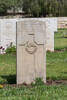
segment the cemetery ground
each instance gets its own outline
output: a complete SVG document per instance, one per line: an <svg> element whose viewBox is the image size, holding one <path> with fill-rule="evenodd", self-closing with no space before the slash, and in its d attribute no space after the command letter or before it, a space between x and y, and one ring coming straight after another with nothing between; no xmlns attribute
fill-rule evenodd
<svg viewBox="0 0 67 100"><path fill-rule="evenodd" d="M0 90L0 100L67 100L67 37L65 33L67 32L67 29L60 29L55 35L55 52L53 53L54 52L50 53L52 52L47 52L47 83L45 84L43 84L42 80L38 79L37 81L36 79L36 83L28 86L26 84L22 86L20 85L18 86L14 85L16 82L16 55L12 54L10 54L0 55L0 84L3 84L3 86ZM10 84L12 85L7 85Z"/></svg>

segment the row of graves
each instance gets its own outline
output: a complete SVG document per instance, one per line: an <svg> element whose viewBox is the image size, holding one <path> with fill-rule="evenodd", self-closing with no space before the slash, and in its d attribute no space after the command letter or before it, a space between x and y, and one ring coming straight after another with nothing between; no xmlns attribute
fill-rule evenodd
<svg viewBox="0 0 67 100"><path fill-rule="evenodd" d="M62 28L67 28L67 17L59 17L57 18L58 24L58 28L64 29Z"/></svg>
<svg viewBox="0 0 67 100"><path fill-rule="evenodd" d="M26 19L0 19L0 54L6 53L5 52L5 50L9 47L11 43L16 46L17 50L17 84L27 83L28 84L32 83L37 78L42 78L45 83L46 81L46 51L48 51L48 50L52 52L54 51L54 32L58 31L57 30L57 18L28 18Z"/></svg>

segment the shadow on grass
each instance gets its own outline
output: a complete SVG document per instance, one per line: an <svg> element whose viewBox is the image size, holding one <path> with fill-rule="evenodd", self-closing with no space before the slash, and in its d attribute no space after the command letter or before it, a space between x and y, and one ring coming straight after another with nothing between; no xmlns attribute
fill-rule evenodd
<svg viewBox="0 0 67 100"><path fill-rule="evenodd" d="M66 72L60 72L63 74L67 74L67 70Z"/></svg>
<svg viewBox="0 0 67 100"><path fill-rule="evenodd" d="M47 80L54 80L52 81L61 80L67 80L67 76L59 76L55 77L54 76L50 77L47 77ZM65 74L66 74L66 73L65 72Z"/></svg>
<svg viewBox="0 0 67 100"><path fill-rule="evenodd" d="M0 76L3 80L6 80L6 82L2 82L6 84L6 83L9 84L16 84L16 75L4 75Z"/></svg>

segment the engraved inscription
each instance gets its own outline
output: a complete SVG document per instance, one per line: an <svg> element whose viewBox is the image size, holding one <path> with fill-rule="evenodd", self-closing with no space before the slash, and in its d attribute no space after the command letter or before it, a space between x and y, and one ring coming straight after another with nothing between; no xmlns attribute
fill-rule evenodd
<svg viewBox="0 0 67 100"><path fill-rule="evenodd" d="M24 21L24 22L22 22L23 25L22 26L20 30L20 35L19 35L20 40L18 39L18 43L24 45L30 40L30 37L32 37L33 34L33 39L37 44L44 44L44 28L43 27L44 27L44 22L42 22L40 25L38 21L31 21L30 23L29 21ZM22 30L22 29L24 29ZM22 33L22 35L21 34ZM33 24L32 23L33 23ZM21 36L21 37L20 37Z"/></svg>

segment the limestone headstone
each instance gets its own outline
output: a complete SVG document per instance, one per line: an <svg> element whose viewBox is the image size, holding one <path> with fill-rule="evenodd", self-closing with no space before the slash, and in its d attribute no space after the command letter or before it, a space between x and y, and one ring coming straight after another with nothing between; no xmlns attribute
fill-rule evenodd
<svg viewBox="0 0 67 100"><path fill-rule="evenodd" d="M1 53L1 19L0 21L0 55Z"/></svg>
<svg viewBox="0 0 67 100"><path fill-rule="evenodd" d="M14 19L2 19L1 22L1 27L0 25L1 32L0 30L1 40L1 46L6 49L12 42L14 46L15 44L16 46L16 20Z"/></svg>
<svg viewBox="0 0 67 100"><path fill-rule="evenodd" d="M57 18L47 18L46 21L46 49L47 51L51 51L54 52L54 32L58 31L57 30Z"/></svg>
<svg viewBox="0 0 67 100"><path fill-rule="evenodd" d="M17 84L20 84L25 83L30 84L30 83L35 81L36 78L42 78L45 83L46 81L46 43L45 45L46 39L46 34L45 23L41 21L35 20L34 19L32 20L28 19L30 20L26 20L17 22Z"/></svg>
<svg viewBox="0 0 67 100"><path fill-rule="evenodd" d="M67 28L67 17L59 17L57 18L58 20L57 19L58 24L58 28Z"/></svg>

